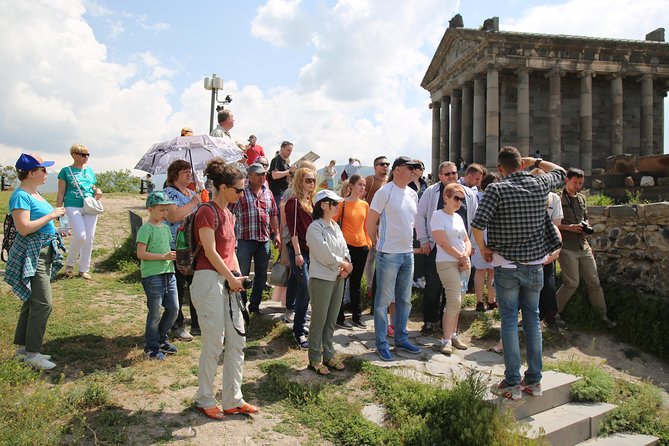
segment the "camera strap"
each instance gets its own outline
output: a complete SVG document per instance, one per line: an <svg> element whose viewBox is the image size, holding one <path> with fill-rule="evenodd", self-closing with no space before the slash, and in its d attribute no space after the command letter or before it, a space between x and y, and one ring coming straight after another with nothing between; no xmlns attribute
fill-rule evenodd
<svg viewBox="0 0 669 446"><path fill-rule="evenodd" d="M250 317L240 293L236 291L235 296L237 305L242 315L244 322L244 330L247 330L250 322ZM233 315L232 306L232 296L233 292L228 289L229 309L229 313L232 324L233 327L239 336L246 337L246 331L242 332L235 325L235 320Z"/></svg>

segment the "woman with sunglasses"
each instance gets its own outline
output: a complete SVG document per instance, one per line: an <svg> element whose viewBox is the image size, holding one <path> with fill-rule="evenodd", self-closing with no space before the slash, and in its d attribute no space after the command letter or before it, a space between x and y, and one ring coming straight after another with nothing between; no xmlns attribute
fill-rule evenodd
<svg viewBox="0 0 669 446"><path fill-rule="evenodd" d="M91 196L99 200L104 193L96 186L97 178L92 168L86 166L90 158L90 153L88 148L80 144L75 144L69 149L74 161L72 165L60 170L58 177L57 207L64 206L66 210L69 224L72 229L72 238L69 248L65 271L65 277L72 277L74 273L74 267L78 260L78 276L90 281L91 277L89 271L98 215L84 214L83 209L83 202L85 197Z"/></svg>
<svg viewBox="0 0 669 446"><path fill-rule="evenodd" d="M49 370L57 365L51 361L51 356L40 354L46 327L52 309L51 288L50 280L62 265L62 256L59 251L62 246L62 242L57 234L54 220L65 214L66 210L62 207L53 208L39 193L38 188L46 182L47 176L46 168L53 165L54 161L43 161L39 155L23 153L15 164L20 182L19 187L13 191L9 201L9 211L13 219L17 234L9 252L4 279L23 302L19 315L13 343L18 346L16 356L37 369Z"/></svg>
<svg viewBox="0 0 669 446"><path fill-rule="evenodd" d="M310 254L309 277L308 290L312 299L312 316L309 336L308 367L320 375L330 375L330 369L340 371L345 369L343 362L336 358L333 343L333 335L342 300L345 279L353 269L347 244L342 232L333 217L337 214L339 205L344 199L332 191L326 189L318 192L314 198L313 221L307 229L306 240Z"/></svg>
<svg viewBox="0 0 669 446"><path fill-rule="evenodd" d="M210 160L204 173L212 183L215 191L213 202L200 207L196 212L194 223L195 242L202 246L195 260L195 270L190 288L192 300L200 316L202 335L202 350L199 361L198 378L199 385L195 400L196 409L211 419L222 420L225 414L250 414L258 412L258 408L244 401L241 390L243 370L245 338L239 331L244 330L242 310L231 293L243 291L238 260L235 253L235 243L234 217L227 205L237 203L245 186L243 173L234 166L226 163L221 157ZM225 343L221 397L223 410L218 407L213 387L219 359L223 349L223 338Z"/></svg>
<svg viewBox="0 0 669 446"><path fill-rule="evenodd" d="M306 320L306 315L310 299L308 288L309 275L308 271L309 265L309 250L306 240L307 229L313 220L312 215L313 208L312 201L315 194L316 184L316 176L311 169L302 167L296 170L292 183L293 195L285 204L285 219L290 239L288 246L288 251L292 273L295 278L295 311L293 323L293 334L299 347L306 350L309 345L306 335L307 331L305 326Z"/></svg>
<svg viewBox="0 0 669 446"><path fill-rule="evenodd" d="M437 246L436 261L436 268L445 291L446 303L442 321L443 333L441 352L447 355L451 355L453 346L466 349L466 345L459 339L456 333L461 306L461 272L466 272L468 281L470 266L471 244L463 221L457 212L465 198L465 192L462 185L456 183L452 183L445 186L443 195L444 205L443 209L434 211L430 223L432 234Z"/></svg>

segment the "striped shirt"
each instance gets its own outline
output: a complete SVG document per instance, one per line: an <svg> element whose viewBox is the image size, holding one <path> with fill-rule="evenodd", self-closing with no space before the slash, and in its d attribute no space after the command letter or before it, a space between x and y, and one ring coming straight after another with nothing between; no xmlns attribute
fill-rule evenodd
<svg viewBox="0 0 669 446"><path fill-rule="evenodd" d="M235 231L237 240L253 240L263 242L270 240L270 218L277 215L277 208L272 193L266 185L263 185L256 195L247 184L237 203L229 207L236 219Z"/></svg>
<svg viewBox="0 0 669 446"><path fill-rule="evenodd" d="M549 192L563 184L567 174L563 169L559 168L543 175L535 176L525 171L515 172L500 182L489 184L470 227L481 230L488 229L488 247L509 261L524 263L538 260L559 247L561 243L555 231L546 224L551 224L546 211L546 201Z"/></svg>

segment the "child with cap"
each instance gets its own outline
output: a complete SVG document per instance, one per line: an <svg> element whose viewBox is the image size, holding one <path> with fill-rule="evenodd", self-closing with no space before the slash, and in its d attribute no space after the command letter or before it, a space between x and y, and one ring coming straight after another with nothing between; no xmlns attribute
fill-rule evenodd
<svg viewBox="0 0 669 446"><path fill-rule="evenodd" d="M149 220L141 226L137 234L137 256L141 261L142 284L146 294L148 311L145 332L145 355L150 359L165 360L165 354L173 354L177 353L177 348L167 341L167 334L176 319L178 311L178 298L176 281L173 262L176 258L176 252L171 250L170 243L172 237L169 227L164 224L169 207L176 203L167 198L162 190L147 195L146 204L149 214ZM161 317L160 311L161 304L165 308Z"/></svg>

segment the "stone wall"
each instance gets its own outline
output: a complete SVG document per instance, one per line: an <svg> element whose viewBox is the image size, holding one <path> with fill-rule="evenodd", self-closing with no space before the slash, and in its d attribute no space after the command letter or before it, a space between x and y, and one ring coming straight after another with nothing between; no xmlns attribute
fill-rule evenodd
<svg viewBox="0 0 669 446"><path fill-rule="evenodd" d="M600 280L604 282L615 283L655 295L669 298L669 202L647 204L600 207L588 207L589 220L595 231L589 239L596 258Z"/></svg>

